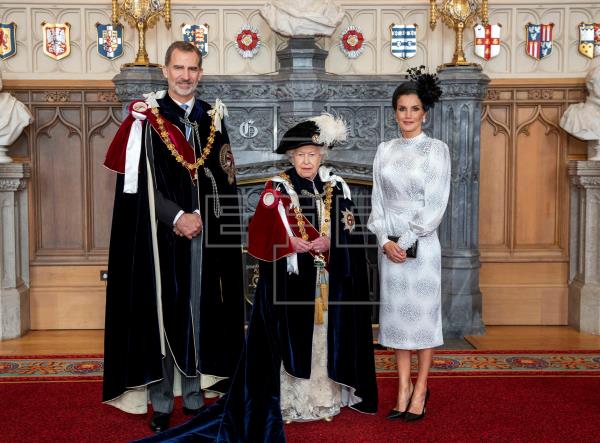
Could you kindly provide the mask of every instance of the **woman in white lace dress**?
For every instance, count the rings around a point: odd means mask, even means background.
[[[441,95],[436,76],[423,73],[420,68],[408,70],[411,80],[398,87],[393,96],[394,113],[403,136],[378,145],[373,168],[372,210],[367,227],[377,235],[379,247],[380,296],[379,341],[381,345],[395,349],[399,376],[399,388],[395,406],[390,412],[387,418],[413,421],[423,417],[428,396],[427,379],[433,356],[433,348],[443,345],[441,307],[441,249],[436,231],[446,209],[450,188],[450,171],[451,161],[447,145],[442,141],[428,137],[422,130],[428,111]],[[419,368],[417,380],[413,387],[411,376],[411,350],[417,350]]]

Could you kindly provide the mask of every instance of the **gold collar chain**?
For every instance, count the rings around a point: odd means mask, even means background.
[[[174,144],[171,140],[167,131],[164,125],[164,121],[161,115],[160,115],[158,107],[152,108],[152,112],[156,118],[157,123],[159,127],[159,134],[163,142],[169,150],[176,161],[189,170],[196,171],[199,167],[204,165],[205,161],[212,149],[214,142],[216,129],[215,125],[214,116],[211,122],[210,133],[208,137],[206,146],[203,148],[201,156],[193,163],[187,162],[177,150]]]
[[[330,217],[332,202],[333,187],[330,181],[325,184],[325,208],[323,216],[323,220],[320,229],[320,236],[328,236],[329,234]],[[298,228],[303,239],[307,241],[309,238],[305,228],[305,223],[302,214],[302,210],[298,207],[294,207],[294,212],[296,217]],[[278,175],[283,179],[293,188],[289,175],[283,172]]]

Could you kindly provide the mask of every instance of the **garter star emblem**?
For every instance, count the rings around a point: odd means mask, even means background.
[[[354,59],[360,56],[364,51],[364,36],[361,30],[357,27],[353,25],[350,25],[343,31],[340,37],[341,39],[339,45],[342,52],[350,59]]]
[[[70,53],[71,48],[70,39],[70,29],[71,25],[68,23],[50,23],[42,22],[43,31],[43,52],[49,57],[57,61],[67,57]]]
[[[16,24],[13,22],[8,24],[4,23],[0,23],[0,60],[4,60],[15,55],[16,53]]]
[[[355,226],[355,219],[350,209],[344,209],[346,210],[342,211],[342,216],[341,221],[343,222],[344,226],[344,230],[349,230],[347,231],[352,232],[354,230]]]
[[[249,24],[245,24],[241,29],[236,38],[237,48],[238,51],[243,58],[251,58],[255,56],[258,51],[261,45],[260,37],[257,29]]]
[[[235,163],[230,144],[224,144],[221,148],[219,157],[221,166],[223,170],[227,175],[229,184],[233,184],[235,181]]]

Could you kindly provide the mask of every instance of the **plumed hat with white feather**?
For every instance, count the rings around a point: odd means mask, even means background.
[[[312,117],[299,123],[286,131],[277,148],[275,153],[283,154],[290,150],[309,145],[333,147],[338,142],[347,140],[347,129],[346,124],[341,117],[335,117],[328,113],[324,113],[318,116]]]

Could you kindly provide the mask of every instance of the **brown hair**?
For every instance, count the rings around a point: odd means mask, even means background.
[[[168,66],[171,60],[171,57],[174,50],[179,50],[185,52],[194,52],[198,57],[199,62],[197,67],[202,68],[202,54],[200,51],[193,43],[181,41],[174,41],[168,48],[165,54],[165,66]]]
[[[398,100],[400,96],[409,95],[413,94],[418,96],[420,101],[422,102],[418,94],[417,89],[417,85],[413,82],[409,81],[403,83],[396,88],[393,94],[392,103],[394,111],[397,111],[397,106]],[[423,106],[424,110],[427,111],[429,110]]]

